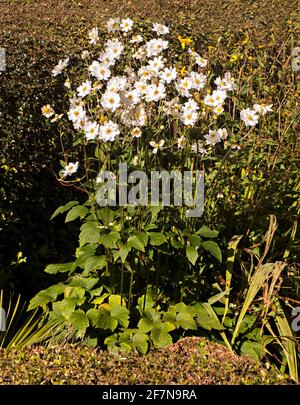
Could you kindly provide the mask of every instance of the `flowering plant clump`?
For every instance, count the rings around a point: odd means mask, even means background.
[[[119,163],[125,163],[133,170],[142,170],[148,175],[157,170],[205,171],[221,159],[226,149],[238,153],[241,139],[254,131],[259,119],[273,108],[263,102],[248,108],[239,96],[239,85],[229,71],[218,74],[212,71],[212,62],[205,51],[196,50],[192,39],[173,34],[167,26],[157,23],[144,27],[128,19],[109,19],[105,33],[95,27],[88,34],[89,48],[82,52],[79,72],[68,74],[75,67],[72,57],[61,60],[51,73],[55,77],[63,76],[68,97],[69,111],[56,112],[55,107],[48,104],[42,107],[42,114],[59,128],[62,143],[72,132],[74,148],[80,151],[78,160],[66,155],[59,179],[63,184],[74,184],[89,196],[83,205],[74,200],[57,209],[52,217],[67,211],[66,222],[78,219],[82,221],[75,261],[46,267],[47,273],[68,272],[68,280],[39,293],[31,302],[30,308],[41,306],[46,309],[50,322],[61,326],[67,336],[87,337],[92,345],[102,340],[112,349],[116,347],[126,350],[136,349],[143,353],[147,351],[149,346],[162,347],[172,342],[171,331],[175,329],[193,330],[199,328],[220,331],[224,329],[210,303],[200,303],[215,292],[217,276],[208,270],[217,268],[222,261],[222,253],[217,239],[219,232],[204,225],[201,218],[185,218],[181,206],[141,205],[99,206],[96,196],[103,183],[102,172],[109,170],[114,178]]]
[[[210,70],[210,61],[194,50],[191,38],[174,37],[165,25],[154,23],[150,32],[143,32],[129,19],[110,19],[107,24],[107,31],[104,37],[95,26],[89,33],[90,49],[83,51],[82,56],[86,64],[85,79],[80,83],[67,78],[65,85],[68,90],[70,107],[67,116],[77,134],[85,144],[93,144],[104,152],[113,151],[115,142],[124,149],[130,148],[132,157],[144,168],[147,152],[177,155],[183,151],[188,157],[190,153],[203,155],[214,152],[215,145],[224,142],[232,132],[226,125],[226,111],[231,103],[236,103],[232,96],[237,88],[235,81],[230,72],[217,77]],[[271,111],[271,105],[255,104],[253,108],[242,109],[240,113],[241,119],[247,127],[258,125],[259,116]],[[66,72],[70,59],[61,60],[51,73],[55,77]],[[52,106],[48,105],[42,108],[42,113],[46,118],[57,117]],[[73,170],[63,170],[62,178],[75,173]],[[197,133],[191,129],[197,128]],[[155,161],[150,156],[151,163]]]

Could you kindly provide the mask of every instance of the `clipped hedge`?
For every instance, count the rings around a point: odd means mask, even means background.
[[[267,370],[245,357],[240,357],[231,353],[228,349],[216,343],[210,342],[202,338],[190,337],[181,340],[165,349],[152,352],[145,356],[141,356],[137,354],[125,354],[115,355],[106,351],[96,350],[85,346],[71,345],[46,347],[40,346],[10,351],[0,350],[0,384],[85,384],[111,385],[118,384],[122,385],[137,384],[152,385],[167,384],[197,384],[213,385],[224,384],[285,384],[289,382],[283,378],[272,369]]]
[[[179,31],[196,38],[201,46],[208,45],[207,33],[214,33],[215,39],[229,31],[242,37],[246,27],[251,30],[251,37],[257,37],[267,44],[274,38],[281,40],[287,30],[286,20],[298,20],[296,1],[262,0],[259,4],[250,0],[228,1],[209,0],[200,6],[198,1],[173,0],[159,1],[147,0],[143,2],[136,0],[125,3],[118,0],[107,1],[83,0],[77,2],[69,0],[48,0],[46,8],[41,0],[28,0],[24,2],[4,0],[0,3],[1,24],[0,28],[1,46],[7,50],[7,70],[0,75],[0,229],[0,288],[17,290],[29,298],[50,282],[41,271],[49,263],[65,261],[74,252],[75,229],[72,225],[64,226],[61,222],[49,223],[49,217],[58,206],[71,199],[70,194],[75,192],[58,186],[54,174],[58,171],[61,155],[56,133],[48,127],[39,112],[43,105],[55,101],[55,107],[61,107],[62,83],[51,78],[51,70],[58,60],[69,53],[76,54],[85,46],[87,31],[94,25],[100,25],[110,16],[124,16],[168,22]],[[276,194],[274,203],[268,196],[263,198],[264,205],[258,215],[271,211],[276,202],[276,210],[282,212],[279,233],[284,235],[293,224],[294,217],[285,209],[291,201],[286,200],[278,207]],[[221,208],[221,217],[229,219],[236,207],[224,204]],[[283,192],[276,186],[286,182],[278,175],[278,181],[271,183],[282,199]],[[229,51],[233,53],[237,41],[233,38]],[[20,251],[27,262],[17,259]],[[290,175],[283,164],[281,170]],[[240,234],[240,224],[236,222],[236,228]],[[277,53],[276,47],[269,53]],[[282,252],[286,246],[278,246]],[[247,222],[241,217],[242,225]],[[290,110],[297,110],[292,104]],[[287,51],[290,56],[290,47]]]

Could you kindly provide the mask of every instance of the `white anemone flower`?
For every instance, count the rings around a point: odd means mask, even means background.
[[[131,133],[132,137],[139,138],[141,137],[142,133],[141,129],[138,127],[136,127],[132,129]]]
[[[71,107],[69,111],[68,112],[68,118],[74,123],[82,120],[85,119],[86,115],[86,113],[82,105],[78,105],[78,106]]]
[[[71,83],[70,79],[66,79],[65,83],[64,81],[64,86],[69,89],[71,89]]]
[[[129,32],[132,28],[133,24],[133,20],[132,20],[128,18],[127,19],[123,19],[121,22],[120,27],[123,32]]]
[[[223,104],[219,105],[215,107],[214,106],[213,112],[217,115],[221,115],[224,111],[223,105],[221,105]]]
[[[64,69],[68,66],[69,62],[69,57],[68,57],[63,60],[59,60],[58,64],[53,68],[52,72],[52,76],[55,77],[63,72]]]
[[[198,142],[194,142],[191,146],[191,151],[194,153],[200,153],[201,155],[205,155],[207,154],[207,150],[206,150],[203,145],[199,140]]]
[[[158,143],[154,141],[150,141],[149,143],[150,145],[153,149],[153,154],[157,154],[158,151],[162,148],[165,143],[165,140],[160,140]]]
[[[164,67],[164,62],[161,56],[157,57],[153,58],[155,59],[150,60],[147,67],[146,68],[153,74],[158,74]]]
[[[142,36],[138,34],[139,35],[134,35],[130,41],[129,42],[133,44],[139,43],[143,42],[143,38]]]
[[[83,98],[84,97],[91,93],[92,86],[91,82],[88,80],[87,80],[81,84],[77,89],[78,96]]]
[[[191,80],[192,84],[192,87],[197,90],[200,90],[204,88],[205,86],[207,76],[201,73],[193,72],[191,72],[189,76]]]
[[[195,63],[199,66],[203,68],[207,66],[208,62],[208,60],[200,56],[196,56],[195,61]]]
[[[97,27],[94,27],[88,34],[90,41],[91,44],[95,45],[99,40],[99,32]]]
[[[198,104],[192,99],[190,99],[190,100],[183,104],[182,108],[183,112],[192,112],[198,110],[199,108]]]
[[[243,109],[240,113],[241,120],[245,123],[246,126],[250,126],[253,127],[257,125],[258,121],[258,116],[256,111],[249,108],[245,108],[247,109]]]
[[[222,90],[214,90],[212,94],[207,95],[204,99],[204,104],[209,106],[216,107],[223,104],[227,96],[226,92]]]
[[[258,114],[262,115],[266,115],[268,112],[272,112],[273,110],[272,111],[273,104],[268,105],[262,104],[254,104],[253,108]]]
[[[108,80],[106,90],[109,91],[116,93],[120,91],[122,91],[126,89],[128,83],[127,82],[127,78],[124,76],[113,76]]]
[[[71,162],[65,166],[62,172],[62,176],[65,177],[69,176],[77,172],[79,164],[79,162],[74,162],[76,163]]]
[[[114,65],[115,65],[116,61],[116,60],[112,58],[112,55],[109,55],[106,51],[100,53],[99,58],[98,58],[101,63],[109,68]]]
[[[141,47],[135,52],[134,52],[132,56],[134,59],[141,60],[141,61],[146,59],[147,55],[147,53],[145,47]]]
[[[154,101],[158,101],[165,98],[166,96],[166,89],[163,83],[160,82],[158,85],[154,84],[148,85],[147,90],[145,96],[146,101],[149,102]]]
[[[97,61],[93,61],[91,65],[89,66],[89,70],[91,74],[99,80],[108,80],[111,75],[111,72],[109,68],[106,64],[102,64]]]
[[[169,33],[170,32],[169,28],[165,25],[158,23],[153,23],[153,26],[152,31],[156,32],[157,35],[165,35]]]
[[[193,87],[193,83],[191,79],[189,77],[185,77],[179,81],[179,88],[183,90],[184,92],[188,91]]]
[[[184,125],[189,126],[194,126],[198,119],[198,113],[195,111],[187,111],[183,113],[181,119]]]
[[[118,40],[116,39],[111,40],[107,41],[106,46],[106,52],[105,52],[108,58],[112,60],[116,60],[119,59],[124,48],[123,44]]]
[[[96,123],[98,122],[87,122],[84,127],[84,129],[85,135],[87,140],[94,140],[98,136],[99,130],[99,124]]]
[[[222,140],[226,140],[228,137],[228,132],[226,128],[224,128],[220,129],[222,128],[218,129],[217,131],[220,136],[220,137]]]
[[[146,43],[145,47],[147,54],[148,57],[157,56],[163,51],[168,48],[168,41],[167,41],[160,39],[152,39]]]
[[[234,81],[234,78],[231,77],[231,73],[230,72],[226,72],[224,78],[218,77],[214,82],[217,86],[219,90],[230,91],[232,91],[237,87]]]
[[[120,102],[121,100],[119,95],[120,94],[109,91],[106,91],[103,95],[101,99],[101,104],[105,109],[110,110],[113,112],[120,106]]]
[[[165,68],[163,71],[159,72],[159,76],[161,79],[162,80],[168,84],[169,84],[177,78],[177,71],[175,67],[171,67],[169,68]]]
[[[138,71],[138,76],[139,76],[141,80],[145,80],[145,81],[151,78],[152,75],[148,67],[144,66],[142,66]]]
[[[44,116],[47,118],[48,118],[52,117],[55,113],[54,109],[48,104],[46,105],[41,108],[42,114]]]
[[[103,125],[100,126],[99,135],[100,140],[102,140],[106,142],[110,141],[114,141],[117,136],[118,136],[120,132],[118,124],[115,123],[110,120],[111,121],[109,121]]]
[[[120,19],[118,18],[114,19],[112,18],[107,21],[107,31],[110,33],[116,32],[118,30],[120,22]]]
[[[130,90],[132,91],[129,91],[121,93],[121,99],[125,106],[128,107],[130,107],[139,104],[141,100],[140,99],[138,91],[134,90]]]
[[[147,90],[147,86],[148,86],[146,82],[143,80],[139,80],[135,82],[134,87],[137,92],[139,95],[140,96],[144,96],[142,95],[146,94]]]
[[[215,130],[209,130],[209,133],[205,135],[204,136],[205,140],[206,138],[206,143],[209,145],[215,145],[217,143],[221,142],[221,139],[220,132],[219,132]]]

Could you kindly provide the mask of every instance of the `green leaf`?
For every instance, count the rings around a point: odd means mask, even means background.
[[[130,251],[131,247],[127,247],[127,245],[125,245],[120,242],[118,244],[118,250],[113,252],[114,256],[114,258],[116,261],[118,257],[120,257],[123,264],[124,263],[125,263],[127,257]]]
[[[203,247],[203,249],[207,251],[213,256],[221,263],[222,261],[222,254],[220,249],[217,243],[213,241],[204,241],[201,246]]]
[[[88,275],[92,270],[99,270],[105,267],[106,265],[106,259],[105,255],[100,255],[102,256],[96,256],[90,257],[86,260],[84,268],[84,275]]]
[[[117,328],[118,324],[117,320],[112,318],[110,313],[109,310],[102,308],[98,308],[100,309],[90,309],[86,314],[96,328],[107,330],[108,329],[112,331],[113,331]]]
[[[99,279],[100,278],[94,278],[88,277],[90,278],[79,277],[75,277],[77,278],[72,279],[70,283],[69,282],[69,286],[76,287],[80,287],[87,291],[89,291],[98,283]]]
[[[89,210],[85,207],[80,205],[76,205],[69,211],[66,217],[65,222],[69,222],[74,220],[78,218],[83,218],[87,215],[88,211]]]
[[[175,307],[171,307],[167,312],[165,312],[163,317],[165,321],[168,321],[175,325],[177,325],[177,314],[174,308]]]
[[[109,224],[110,223],[114,221],[114,211],[112,210],[108,207],[103,207],[103,208],[99,210],[99,214],[100,218],[102,221],[104,225],[108,226]]]
[[[82,287],[76,286],[75,287],[71,286],[67,286],[64,291],[64,294],[65,298],[76,298],[76,303],[77,305],[81,305],[84,303],[85,299],[85,291]]]
[[[116,242],[120,240],[121,238],[120,233],[112,231],[108,234],[102,234],[99,239],[99,243],[103,245],[104,247],[108,249],[117,248]]]
[[[108,349],[110,350],[116,346],[118,342],[118,336],[116,333],[112,335],[107,337],[104,341],[104,344],[107,345]]]
[[[245,340],[247,341],[243,342],[241,348],[240,347],[241,354],[248,356],[258,362],[262,356],[263,352],[263,347],[262,343],[253,341]]]
[[[153,308],[155,302],[151,294],[151,291],[148,289],[147,288],[146,299],[145,301],[145,295],[142,295],[142,296],[138,298],[138,303],[137,307],[141,313],[143,311],[143,307],[145,310],[152,308]],[[145,308],[144,307],[145,304]]]
[[[133,340],[132,338],[133,343],[136,348],[140,353],[145,355],[147,353],[148,349],[148,335],[144,333],[140,332],[138,332],[133,335]]]
[[[151,337],[154,344],[157,348],[162,348],[168,346],[172,344],[172,339],[171,335],[167,332],[162,331],[160,328],[156,327],[151,331]]]
[[[227,248],[227,253],[226,274],[226,279],[225,290],[226,294],[225,301],[224,312],[223,316],[222,323],[224,323],[227,314],[229,310],[230,293],[232,276],[233,274],[233,267],[235,259],[237,252],[237,248],[239,243],[243,236],[244,235],[234,235],[230,241],[229,242]]]
[[[78,337],[79,337],[83,338],[85,334],[86,330],[89,325],[89,320],[83,310],[76,310],[71,314],[70,319],[69,319],[72,325],[78,332]]]
[[[189,314],[193,316],[196,314],[196,309],[195,311],[194,307],[190,306],[187,305],[182,302],[178,302],[174,307],[174,309],[178,312],[185,313]]]
[[[145,247],[147,246],[148,242],[148,237],[147,233],[138,231],[137,233],[136,231],[136,235],[137,237],[143,245]]]
[[[171,245],[176,249],[182,249],[184,245],[183,244],[182,242],[173,238],[171,240],[170,238]]]
[[[195,247],[193,248],[198,249],[201,245],[202,240],[201,239],[198,235],[189,235],[188,239],[190,242],[192,247]]]
[[[135,236],[130,236],[128,239],[127,244],[135,249],[136,249],[143,252],[145,251],[145,246],[143,240],[139,239],[137,235],[133,235]]]
[[[197,325],[192,315],[185,312],[186,313],[182,312],[184,313],[180,313],[177,315],[177,319],[179,326],[186,330],[190,329],[193,330],[197,330]]]
[[[92,302],[92,303],[97,305],[101,305],[104,301],[110,294],[108,293],[104,293],[102,296],[98,297],[95,298]]]
[[[66,205],[58,207],[52,215],[50,219],[51,220],[55,218],[58,215],[67,211],[73,207],[74,206],[80,203],[77,202],[79,201],[71,201],[66,204]]]
[[[86,244],[87,243],[99,243],[100,234],[98,226],[96,221],[88,221],[82,225],[80,229],[81,231],[79,238],[80,246],[82,246]]]
[[[211,230],[211,229],[204,225],[197,231],[197,234],[202,237],[209,238],[216,238],[218,236],[219,232],[215,230]]]
[[[172,331],[177,328],[176,327],[175,325],[168,321],[161,323],[160,328],[162,332],[168,332]]]
[[[113,304],[115,305],[111,305],[110,313],[112,318],[118,321],[123,327],[127,328],[129,323],[129,312],[127,308],[118,304]]]
[[[190,246],[186,246],[186,255],[188,259],[192,264],[193,265],[195,265],[196,262],[198,257],[198,253],[197,251],[194,247]]]
[[[77,298],[73,297],[71,298],[66,298],[61,301],[57,301],[52,304],[53,311],[56,315],[61,316],[68,320],[73,312],[74,312],[77,301]]]
[[[44,291],[48,293],[52,298],[53,301],[57,299],[58,295],[62,294],[63,293],[66,286],[62,283],[61,283],[51,286],[45,290]]]
[[[29,305],[28,310],[34,309],[40,306],[44,307],[49,303],[56,300],[58,296],[58,295],[62,294],[65,288],[65,284],[60,283],[56,285],[54,285],[45,290],[40,291],[37,295],[32,298]]]
[[[49,294],[44,290],[42,291],[41,291],[33,297],[30,301],[29,305],[28,310],[31,310],[36,308],[40,306],[43,307],[44,307],[50,302],[53,300],[51,295]]]
[[[97,323],[99,315],[99,309],[94,308],[90,308],[86,313],[86,315],[93,325],[93,326],[97,326]]]
[[[71,262],[67,262],[69,263],[55,264],[51,264],[46,267],[44,271],[50,274],[56,274],[60,272],[62,273],[66,272],[70,270],[73,263]]]
[[[161,323],[161,316],[159,312],[152,308],[150,308],[146,310],[145,309],[143,318],[141,318],[138,324],[138,328],[143,332],[147,333],[148,332],[156,325],[162,324]]]
[[[166,242],[167,242],[167,238],[162,233],[154,232],[149,232],[148,235],[150,238],[150,244],[153,246],[159,246]]]
[[[138,329],[139,329],[143,332],[147,333],[152,329],[153,325],[152,321],[149,318],[145,317],[141,319],[140,320],[138,323]]]
[[[78,267],[83,268],[85,268],[86,261],[90,258],[93,253],[85,252],[81,254],[77,257],[77,258],[73,263],[71,267],[71,269],[69,275],[73,274]]]

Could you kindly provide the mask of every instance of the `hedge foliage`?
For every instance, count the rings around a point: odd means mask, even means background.
[[[284,384],[288,382],[271,369],[267,370],[245,357],[240,357],[233,354],[227,349],[217,343],[213,343],[201,338],[185,338],[166,349],[151,352],[145,356],[134,354],[113,355],[107,351],[100,351],[86,347],[75,345],[55,346],[46,348],[41,346],[28,348],[21,351],[16,350],[0,352],[0,384],[101,384],[118,384],[122,385],[135,384],[207,384]]]

